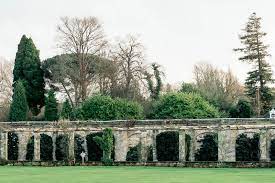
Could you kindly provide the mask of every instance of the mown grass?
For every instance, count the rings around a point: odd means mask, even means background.
[[[233,169],[229,168],[219,169],[180,168],[158,167],[13,167],[5,166],[0,168],[0,182],[7,183],[275,183],[275,169]]]

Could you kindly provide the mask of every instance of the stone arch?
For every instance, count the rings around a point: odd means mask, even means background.
[[[63,161],[68,160],[69,152],[69,140],[68,135],[64,134],[59,134],[56,138],[56,151],[55,149],[56,160],[61,161]]]
[[[52,161],[53,159],[53,142],[52,137],[44,133],[41,133],[40,136],[40,159],[43,161]]]
[[[18,135],[14,132],[8,132],[8,160],[18,160],[18,156],[19,144],[19,140]]]
[[[156,141],[157,159],[160,161],[178,161],[179,159],[179,133],[176,131],[166,131],[159,133],[156,137]]]
[[[198,145],[195,145],[198,147],[196,152],[195,155],[195,160],[198,161],[218,161],[218,133],[216,132],[210,131],[212,132],[205,132],[201,133],[196,136],[196,143],[198,143]]]
[[[239,134],[236,139],[236,150],[235,148],[236,154],[236,161],[259,161],[260,159],[260,137],[259,133],[252,131],[244,131],[243,133],[239,133]]]

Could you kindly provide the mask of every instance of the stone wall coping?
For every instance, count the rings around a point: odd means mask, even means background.
[[[0,126],[19,127],[45,127],[49,126],[54,127],[58,127],[58,126],[62,127],[63,125],[69,127],[79,127],[79,126],[83,127],[87,126],[100,127],[108,126],[109,127],[124,127],[145,126],[149,126],[156,125],[160,126],[165,125],[172,125],[195,126],[209,126],[214,125],[218,126],[225,125],[275,125],[275,119],[263,118],[214,118],[210,119],[180,119],[146,120],[123,120],[101,121],[95,121],[91,120],[85,121],[60,121],[56,122],[42,121],[32,121],[10,122],[0,122]]]

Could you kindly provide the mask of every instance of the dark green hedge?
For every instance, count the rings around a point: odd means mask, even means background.
[[[157,157],[158,161],[178,161],[179,157],[179,132],[169,131],[167,132],[163,132],[157,135],[156,139]]]
[[[53,159],[53,154],[52,156],[53,148],[53,144],[52,137],[49,136],[45,134],[41,134],[40,137],[40,150],[41,154],[40,157],[42,161],[52,161]]]
[[[84,120],[90,120],[88,119],[97,120],[118,120],[137,119],[141,119],[143,116],[143,109],[141,105],[136,102],[129,101],[122,99],[112,99],[111,97],[107,96],[106,96],[97,95],[92,97],[85,101],[79,109],[75,111],[76,115],[79,119],[80,115]]]
[[[18,158],[18,135],[16,133],[10,132],[8,134],[8,160],[17,160]]]
[[[195,160],[198,161],[218,161],[218,135],[216,134],[206,134],[203,139],[199,140],[199,141],[201,144],[200,148],[195,154]]]
[[[217,109],[213,106],[208,103],[207,101],[197,94],[191,93],[170,93],[160,97],[160,100],[157,101],[153,103],[151,115],[150,113],[149,118],[160,119],[172,119],[193,118],[214,118],[219,117],[219,113]]]
[[[240,134],[236,141],[236,161],[259,161],[260,156],[259,139],[259,134],[253,134],[255,135],[251,138],[250,138],[245,134]]]

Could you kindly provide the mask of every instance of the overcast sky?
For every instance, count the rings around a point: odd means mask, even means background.
[[[164,67],[166,74],[166,81],[173,83],[185,81],[187,82],[192,81],[193,75],[192,73],[193,65],[198,62],[209,62],[224,70],[230,67],[242,83],[245,79],[248,68],[248,64],[240,63],[237,59],[237,54],[232,51],[232,49],[240,46],[238,35],[245,24],[250,14],[255,12],[263,18],[263,30],[268,33],[266,41],[270,46],[270,53],[275,55],[275,3],[271,0],[161,0],[0,0],[0,56],[12,60],[15,56],[18,42],[23,34],[31,36],[40,52],[41,60],[53,56],[58,53],[55,40],[56,30],[56,26],[59,22],[61,16],[79,17],[90,16],[94,16],[98,18],[103,25],[106,34],[109,39],[115,39],[130,34],[138,35],[146,48],[147,62],[157,62]],[[274,62],[271,57],[269,60],[273,67],[275,62]]]

